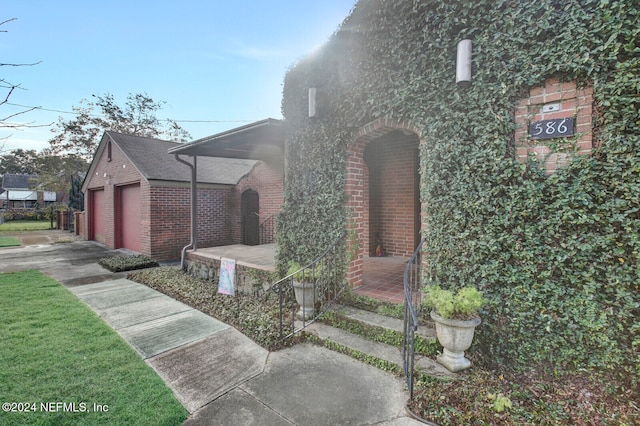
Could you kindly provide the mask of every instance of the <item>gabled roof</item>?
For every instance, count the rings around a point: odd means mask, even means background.
[[[123,134],[111,131],[106,131],[103,136],[90,167],[87,178],[93,175],[94,170],[108,143],[110,142],[118,146],[145,179],[184,182],[190,182],[191,176],[190,168],[176,160],[174,155],[167,153],[170,149],[181,146],[179,143],[152,138]],[[197,160],[198,177],[197,182],[203,183],[235,185],[243,177],[250,172],[257,162],[256,160],[217,158],[208,158],[202,157]]]
[[[2,179],[2,189],[29,189],[37,186],[32,180],[37,178],[37,176],[28,174],[5,174]]]

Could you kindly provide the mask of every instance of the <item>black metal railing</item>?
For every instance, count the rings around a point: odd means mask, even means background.
[[[277,293],[279,298],[280,330],[280,339],[284,340],[298,333],[311,324],[331,306],[347,286],[345,279],[345,241],[346,231],[337,237],[323,253],[310,263],[272,284],[271,290]]]
[[[274,214],[260,223],[259,226],[260,239],[259,244],[271,244],[274,242],[275,228],[277,218],[277,214]]]
[[[421,294],[420,290],[422,279],[421,254],[424,239],[422,239],[404,270],[404,291],[405,295],[404,308],[404,329],[402,349],[403,365],[404,375],[411,400],[413,396],[414,364],[415,356],[415,333],[418,328],[418,317],[420,313],[421,299]]]

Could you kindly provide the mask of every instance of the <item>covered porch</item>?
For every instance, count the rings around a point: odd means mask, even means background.
[[[187,253],[187,259],[192,261],[203,260],[214,260],[218,261],[223,258],[236,260],[236,265],[239,265],[254,269],[271,272],[275,272],[275,257],[276,249],[275,244],[252,245],[254,246],[239,244],[232,245],[204,248],[196,250],[189,250]]]
[[[276,244],[267,244],[251,246],[240,244],[205,248],[187,251],[187,267],[192,274],[206,279],[213,280],[217,277],[217,272],[222,258],[235,260],[239,273],[241,288],[252,292],[254,283],[247,282],[248,277],[244,276],[243,271],[250,269],[272,273],[276,271],[275,266]],[[404,257],[369,257],[364,259],[363,284],[354,290],[356,294],[393,303],[404,303],[404,296],[403,277],[404,269],[409,259]]]
[[[197,205],[194,201],[198,195],[195,186],[197,171],[197,156],[204,156],[258,160],[281,172],[284,181],[284,126],[280,120],[266,119],[254,123],[173,148],[169,152],[192,170],[191,195],[192,199],[191,230],[192,242],[183,251],[183,269],[187,269],[192,275],[201,277],[214,281],[219,273],[221,259],[232,259],[236,261],[238,287],[248,291],[255,291],[258,287],[254,274],[249,269],[270,273],[275,272],[275,244],[263,244],[274,240],[265,238],[233,240],[244,243],[205,248],[198,248],[197,221]],[[358,280],[359,287],[354,290],[357,294],[395,303],[404,302],[403,279],[404,267],[409,259],[395,252],[390,252],[391,256],[365,258],[363,262],[362,280]],[[262,188],[262,199],[266,202],[260,202],[260,207],[255,207],[241,217],[275,217],[282,203],[282,193],[278,199],[266,189]],[[252,191],[258,187],[257,180],[248,184],[240,199],[241,205],[245,195],[255,195]],[[266,286],[266,276],[261,274],[262,286]],[[191,157],[191,162],[183,160],[182,156]],[[406,151],[412,155],[414,151]],[[267,185],[270,189],[275,185]]]

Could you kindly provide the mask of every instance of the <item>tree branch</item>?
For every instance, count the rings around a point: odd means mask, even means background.
[[[12,18],[8,19],[2,22],[0,22],[0,26],[12,21],[17,20],[17,18]],[[0,32],[7,32],[7,30],[0,30]]]
[[[42,63],[42,61],[37,61],[39,62],[31,63],[18,64],[6,63],[0,63],[0,66],[11,66],[15,67],[26,66],[33,66]]]

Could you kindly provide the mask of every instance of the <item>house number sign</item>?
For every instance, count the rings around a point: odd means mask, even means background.
[[[533,122],[530,124],[529,131],[530,139],[545,139],[574,136],[575,119],[571,117],[569,118],[563,118]]]

